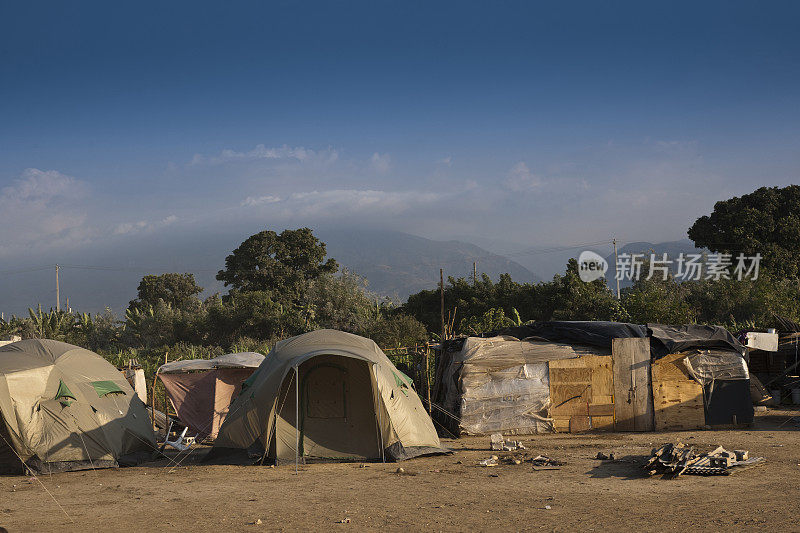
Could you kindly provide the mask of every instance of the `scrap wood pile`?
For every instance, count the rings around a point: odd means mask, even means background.
[[[707,475],[729,475],[745,468],[760,465],[766,461],[764,457],[749,458],[749,452],[744,450],[727,451],[721,446],[710,452],[701,454],[695,452],[692,446],[679,443],[675,444],[669,443],[657,449],[653,449],[652,455],[644,466],[649,475],[663,474],[672,477],[676,477],[682,474]]]

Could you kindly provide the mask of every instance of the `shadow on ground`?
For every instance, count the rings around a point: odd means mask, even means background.
[[[640,479],[649,477],[641,466],[647,461],[647,456],[639,455],[628,455],[614,460],[597,460],[597,465],[587,472],[591,478],[615,478],[625,480],[629,480]]]

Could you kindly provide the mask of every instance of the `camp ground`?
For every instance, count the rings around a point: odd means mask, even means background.
[[[433,347],[429,371],[415,384],[372,340],[335,330],[318,330],[278,342],[268,354],[236,353],[205,360],[179,360],[160,366],[157,374],[178,419],[207,440],[173,448],[175,435],[154,434],[151,414],[127,382],[123,373],[89,350],[54,341],[26,339],[0,347],[0,404],[3,434],[1,491],[5,491],[0,517],[7,525],[44,531],[72,525],[103,530],[105,522],[125,511],[130,528],[155,531],[165,524],[206,528],[223,525],[232,530],[352,527],[359,529],[527,529],[533,524],[569,529],[591,526],[650,529],[649,501],[669,501],[670,514],[685,525],[703,513],[716,513],[719,528],[758,523],[764,511],[786,525],[791,515],[776,502],[799,479],[792,453],[800,443],[793,410],[753,407],[771,400],[751,393],[747,346],[721,328],[602,322],[546,322],[451,339]],[[680,480],[680,487],[649,476],[642,467],[656,447],[672,442],[701,461],[686,469],[677,457],[664,471],[714,472],[718,475]],[[727,468],[719,465],[719,455],[702,459],[720,444],[731,450]],[[759,461],[741,462],[743,473],[732,475],[743,450]],[[49,512],[29,516],[32,504]],[[99,507],[85,503],[100,497],[105,503]],[[747,496],[759,490],[759,504]]]

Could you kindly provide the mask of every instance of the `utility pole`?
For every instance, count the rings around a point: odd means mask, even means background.
[[[477,284],[477,275],[476,262],[473,262],[473,285],[476,286]]]
[[[60,267],[57,263],[55,266],[55,277],[56,299],[56,310],[60,312],[60,298],[59,275],[59,271]]]
[[[614,237],[612,240],[614,249],[615,267],[615,271],[616,289],[617,299],[620,300],[620,286],[618,270],[618,264],[617,245],[616,240]]]
[[[443,269],[440,268],[440,308],[441,330],[441,336],[442,348],[444,347],[443,343],[445,341],[446,329],[444,309],[444,292],[443,273]]]

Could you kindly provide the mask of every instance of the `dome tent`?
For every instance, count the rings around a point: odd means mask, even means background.
[[[301,457],[340,459],[383,459],[401,460],[421,455],[449,452],[442,448],[431,419],[407,378],[402,375],[374,342],[365,338],[335,330],[318,330],[278,342],[246,384],[242,392],[233,403],[219,433],[209,458],[246,454],[248,459],[262,460],[268,457],[276,462],[295,460]]]
[[[35,472],[49,472],[134,464],[150,456],[155,448],[154,436],[145,407],[120,372],[100,356],[88,350],[59,341],[30,339],[0,347],[0,471],[9,473],[22,472],[26,468]]]
[[[168,397],[181,422],[201,437],[216,438],[219,428],[224,420],[232,401],[240,392],[241,383],[251,375],[264,359],[263,355],[252,352],[242,352],[222,355],[211,359],[200,359],[180,360],[167,363],[161,366],[156,373],[164,386]]]

